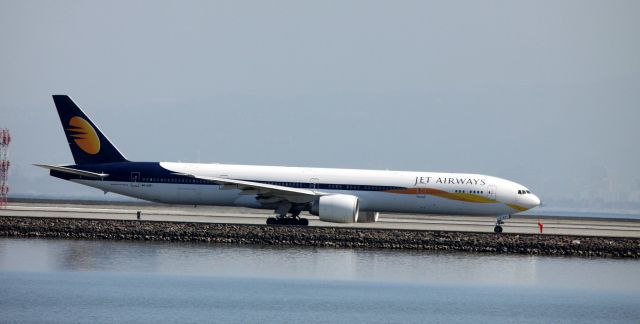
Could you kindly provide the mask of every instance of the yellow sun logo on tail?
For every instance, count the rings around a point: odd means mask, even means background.
[[[100,141],[98,136],[95,130],[87,120],[77,116],[70,119],[69,124],[72,128],[68,128],[67,130],[75,133],[77,133],[70,136],[74,138],[75,143],[85,152],[89,154],[93,155],[97,154],[100,150]]]

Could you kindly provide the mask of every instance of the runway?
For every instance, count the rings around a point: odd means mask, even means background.
[[[133,220],[137,218],[137,212],[141,211],[141,220],[148,221],[190,222],[264,225],[267,217],[274,215],[269,211],[242,208],[201,206],[195,207],[159,205],[100,205],[78,204],[20,203],[11,203],[4,209],[0,209],[0,216],[74,218],[97,219],[114,219]],[[316,216],[302,215],[310,220],[310,226],[319,227],[333,227],[395,229],[423,231],[491,232],[496,218],[447,215],[425,215],[381,214],[379,221],[374,223],[341,224],[322,222]],[[632,220],[579,219],[555,217],[548,217],[541,220],[544,226],[543,234],[585,236],[618,237],[640,238],[640,221]],[[503,224],[504,233],[533,234],[539,233],[538,220],[530,217],[520,217],[516,216]]]

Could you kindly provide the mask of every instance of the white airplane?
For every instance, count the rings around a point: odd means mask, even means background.
[[[275,210],[276,217],[267,218],[267,225],[308,225],[308,220],[299,216],[302,211],[318,216],[321,221],[342,223],[377,222],[380,212],[425,214],[480,215],[496,216],[495,233],[502,232],[501,224],[513,214],[533,208],[540,204],[540,199],[524,186],[505,179],[477,174],[387,171],[317,168],[162,162],[132,162],[127,160],[77,105],[67,95],[53,95],[54,101],[75,162],[73,165],[36,165],[49,169],[51,176],[111,192],[150,201],[173,204],[233,206]]]

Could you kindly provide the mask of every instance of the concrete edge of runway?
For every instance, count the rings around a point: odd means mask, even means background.
[[[13,202],[4,210],[0,210],[0,216],[55,218],[98,219],[111,219],[136,220],[137,211],[141,211],[145,221],[178,222],[264,225],[266,218],[272,215],[271,211],[232,207],[200,206],[196,209],[191,206],[182,206],[147,203],[121,203],[103,202],[86,204],[82,201],[32,201]],[[496,218],[477,216],[434,215],[382,214],[378,222],[370,223],[341,224],[322,222],[316,216],[304,215],[310,222],[310,227],[337,228],[352,228],[389,230],[458,232],[473,233],[492,233]],[[544,227],[543,235],[556,235],[629,238],[640,238],[640,220],[621,220],[602,218],[549,217],[540,219]],[[534,216],[516,217],[506,222],[503,226],[506,234],[539,234],[538,218]]]

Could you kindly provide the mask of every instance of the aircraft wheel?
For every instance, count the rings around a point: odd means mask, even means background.
[[[494,232],[497,233],[502,233],[503,229],[501,226],[497,225],[494,228]]]
[[[293,225],[308,226],[309,222],[308,219],[302,218],[298,218],[300,219],[290,217],[286,218],[282,218],[268,217],[266,223],[268,225]]]

